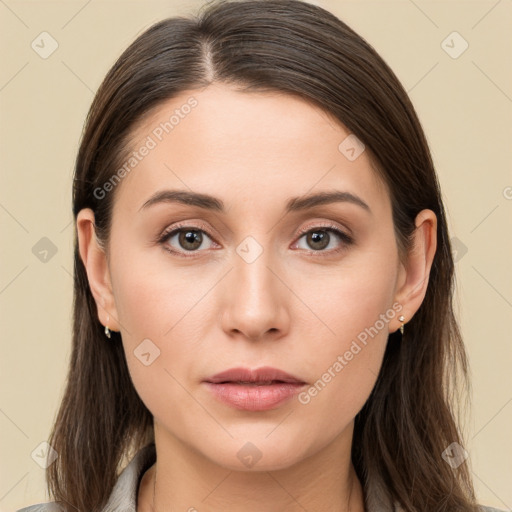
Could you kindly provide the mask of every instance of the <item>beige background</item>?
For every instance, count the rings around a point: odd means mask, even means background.
[[[70,345],[72,286],[72,252],[73,230],[71,208],[72,168],[84,119],[96,88],[121,51],[150,24],[165,17],[192,12],[202,2],[179,0],[164,2],[93,0],[53,2],[0,0],[0,34],[4,58],[0,69],[1,157],[0,219],[2,231],[0,275],[1,346],[0,429],[0,511],[8,511],[45,500],[44,472],[31,457],[31,452],[46,438],[62,392]],[[457,252],[458,292],[461,321],[471,361],[473,380],[473,407],[466,426],[468,450],[480,503],[512,510],[512,446],[510,435],[512,420],[512,347],[510,331],[512,316],[512,181],[511,164],[512,130],[512,1],[466,1],[357,1],[327,0],[314,2],[331,10],[368,40],[394,69],[411,96],[429,139],[442,187]],[[30,45],[45,30],[59,43],[56,51],[44,60]],[[442,41],[455,30],[470,46],[455,60],[444,51]],[[51,240],[57,252],[42,262],[32,251],[43,236]],[[452,53],[463,48],[464,40],[452,36],[446,41]]]

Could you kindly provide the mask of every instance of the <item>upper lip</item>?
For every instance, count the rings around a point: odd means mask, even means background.
[[[295,383],[304,384],[304,381],[284,371],[271,367],[262,367],[252,370],[248,368],[238,367],[240,368],[232,368],[214,375],[204,380],[210,383],[237,382],[263,382],[278,381],[288,383]]]

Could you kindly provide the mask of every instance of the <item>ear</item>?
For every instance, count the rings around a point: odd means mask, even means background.
[[[85,208],[78,213],[76,223],[79,246],[80,257],[86,269],[89,285],[97,306],[98,316],[100,322],[104,325],[108,325],[109,329],[113,331],[119,331],[118,317],[111,285],[110,272],[108,267],[108,263],[105,251],[100,245],[96,236],[94,212],[89,208]]]
[[[434,212],[428,209],[424,209],[417,216],[415,220],[415,229],[413,237],[413,245],[407,257],[405,265],[400,263],[398,283],[396,294],[396,301],[401,304],[403,308],[398,316],[403,315],[405,318],[404,323],[409,322],[421,305],[425,297],[428,285],[430,272],[437,246],[437,218]],[[396,330],[400,327],[401,322],[397,324]]]

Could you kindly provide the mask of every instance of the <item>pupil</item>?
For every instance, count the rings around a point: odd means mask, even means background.
[[[180,242],[183,247],[189,249],[195,249],[200,246],[202,241],[202,237],[198,231],[188,231],[181,233]]]
[[[310,241],[314,244],[320,244],[320,246],[313,247],[316,249],[321,249],[325,248],[328,244],[329,240],[329,238],[328,234],[324,231],[316,231],[318,232],[314,232],[310,233]]]

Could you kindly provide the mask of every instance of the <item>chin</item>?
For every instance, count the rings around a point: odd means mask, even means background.
[[[246,436],[242,439],[236,438],[231,440],[223,447],[212,452],[201,452],[217,465],[232,471],[274,471],[286,469],[300,462],[309,456],[308,450],[303,437],[298,434],[296,438],[290,435],[278,437],[274,439],[268,438],[268,430],[261,436]]]

